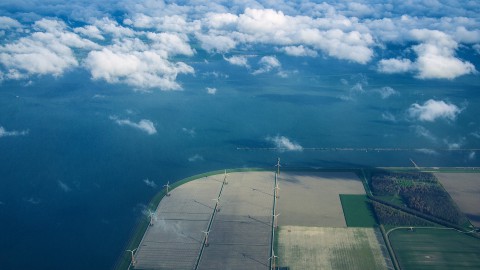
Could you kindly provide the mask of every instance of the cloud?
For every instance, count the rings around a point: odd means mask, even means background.
[[[124,52],[120,50],[113,50],[110,48],[104,48],[100,51],[94,51],[90,52],[85,60],[85,66],[89,69],[94,80],[102,79],[110,83],[124,83],[141,89],[146,88],[158,88],[162,90],[177,90],[182,88],[176,81],[177,74],[190,74],[194,72],[192,67],[182,62],[173,63],[167,60],[167,55],[161,52],[149,50]]]
[[[438,140],[429,130],[422,126],[414,126],[414,129],[417,136],[426,138],[427,139],[433,142],[435,142]]]
[[[143,179],[143,181],[146,185],[150,187],[155,188],[157,187],[157,185],[153,180],[149,180],[147,177],[147,179]]]
[[[13,79],[23,78],[26,75],[38,74],[39,75],[45,75],[50,74],[56,76],[60,76],[67,70],[78,66],[78,62],[73,52],[72,48],[81,49],[91,49],[100,47],[96,43],[80,37],[76,34],[68,31],[68,27],[62,21],[45,19],[42,19],[34,23],[33,28],[36,31],[26,37],[22,37],[17,42],[9,43],[0,46],[0,62],[10,72],[15,72],[23,76],[9,77]]]
[[[378,71],[382,73],[392,74],[393,73],[403,73],[408,72],[414,70],[414,64],[408,59],[383,59],[379,61],[378,66]]]
[[[383,114],[382,112],[382,116],[381,114],[383,120],[391,122],[396,122],[397,120],[395,116],[389,112],[384,112]]]
[[[424,154],[433,155],[439,155],[439,153],[432,149],[428,149],[425,148],[421,149],[417,149],[414,151],[419,152]]]
[[[214,52],[223,53],[227,52],[236,47],[236,41],[232,38],[228,36],[210,34],[204,35],[206,34],[197,33],[196,37],[201,43],[201,47],[205,50],[209,52]]]
[[[59,180],[58,179],[57,183],[60,188],[65,192],[70,192],[72,189],[65,183]]]
[[[5,29],[18,28],[22,28],[22,24],[16,20],[9,17],[4,16],[0,16],[0,29]]]
[[[217,91],[217,89],[215,88],[206,87],[207,93],[211,95],[215,95]]]
[[[42,201],[40,199],[32,197],[28,198],[23,198],[23,200],[31,204],[36,205],[40,204]]]
[[[471,151],[473,152],[470,152],[468,156],[469,160],[474,160],[476,156],[476,152],[475,151]]]
[[[385,86],[387,87],[378,88],[380,89],[376,89],[373,91],[379,93],[382,98],[382,99],[386,99],[394,95],[399,95],[399,92],[394,89],[391,87]]]
[[[249,67],[248,62],[248,58],[245,56],[232,56],[229,58],[224,56],[224,60],[225,60],[231,64],[234,65],[240,66]]]
[[[315,57],[319,54],[316,51],[303,46],[304,45],[300,45],[298,46],[287,46],[282,48],[281,50],[285,52],[287,55],[294,56],[304,56]]]
[[[478,139],[480,139],[480,132],[476,131],[475,132],[471,132],[470,135]]]
[[[105,40],[105,39],[101,33],[101,32],[96,26],[92,25],[87,25],[83,27],[78,27],[73,29],[74,32],[77,33],[81,34],[87,37],[96,39],[101,40]]]
[[[116,116],[110,116],[110,119],[114,121],[119,125],[122,126],[129,126],[142,131],[148,134],[149,135],[153,135],[157,133],[157,131],[153,122],[149,120],[145,119],[140,120],[138,123],[133,122],[128,119],[120,119]]]
[[[274,69],[280,68],[281,66],[281,64],[275,56],[263,56],[259,61],[258,63],[260,67],[260,68],[256,70],[251,74],[256,75],[264,73],[269,72]]]
[[[419,79],[454,79],[460,76],[475,73],[477,72],[473,64],[467,61],[463,61],[455,56],[455,52],[458,47],[458,43],[450,36],[438,30],[418,29],[412,29],[409,34],[415,40],[421,43],[412,47],[412,50],[417,54],[417,58],[414,63],[407,59],[383,59],[379,61],[378,70],[384,73],[402,73],[412,71],[416,72]]]
[[[0,126],[0,138],[3,137],[8,137],[23,136],[28,135],[29,131],[29,130],[18,131],[12,130],[14,131],[8,131],[2,126]]]
[[[281,151],[303,151],[303,147],[299,144],[290,140],[290,139],[284,136],[276,135],[278,136],[272,137],[267,137],[266,140],[273,143],[278,150]]]
[[[189,136],[194,137],[196,134],[196,132],[194,128],[190,129],[186,128],[182,128],[182,131],[189,135]]]
[[[462,110],[455,105],[444,101],[439,101],[431,99],[427,101],[422,105],[416,103],[412,104],[408,110],[408,115],[412,118],[422,121],[432,122],[438,119],[446,119],[451,121],[455,120],[457,116]]]
[[[203,157],[198,154],[195,154],[195,155],[188,158],[189,163],[190,162],[203,161],[204,159]]]

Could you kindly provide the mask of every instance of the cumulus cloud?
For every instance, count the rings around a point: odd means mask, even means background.
[[[4,16],[0,16],[0,29],[5,29],[18,28],[22,28],[22,24],[16,20],[9,17]]]
[[[217,89],[215,88],[206,87],[207,93],[211,95],[215,95],[217,91]]]
[[[147,179],[143,179],[143,182],[148,186],[152,188],[156,188],[157,186],[157,185],[153,180],[149,180],[147,177]]]
[[[303,147],[299,144],[295,142],[284,136],[276,135],[278,136],[272,137],[267,137],[266,140],[274,144],[276,148],[280,151],[303,151]]]
[[[281,64],[275,56],[265,56],[261,58],[258,63],[260,67],[260,68],[256,70],[251,74],[255,75],[264,73],[269,72],[274,69],[277,69],[281,67]]]
[[[167,60],[167,55],[161,52],[150,50],[125,52],[109,48],[103,48],[102,50],[90,52],[85,60],[85,65],[90,71],[93,79],[97,80],[102,79],[110,83],[125,83],[140,88],[158,88],[164,90],[177,90],[182,88],[176,81],[177,74],[189,74],[194,72],[192,67],[182,62],[173,63]]]
[[[451,121],[455,120],[457,116],[462,110],[454,104],[448,103],[444,101],[439,101],[431,99],[422,104],[415,103],[411,105],[407,112],[410,117],[420,121],[432,122],[438,119],[446,119]]]
[[[15,130],[11,131],[6,130],[3,126],[0,126],[0,138],[3,137],[9,137],[20,136],[24,136],[28,134],[29,132],[28,130],[18,131]]]
[[[315,57],[319,54],[316,51],[309,48],[302,46],[304,45],[301,45],[297,46],[287,46],[282,48],[281,50],[285,52],[287,55],[294,56],[304,56]]]
[[[224,56],[224,60],[225,60],[229,63],[233,65],[248,67],[248,58],[245,56],[234,56],[228,57],[230,58]]]
[[[408,59],[383,59],[379,61],[378,66],[378,71],[385,73],[391,74],[394,73],[403,73],[411,71],[414,69],[414,64]]]
[[[140,120],[138,123],[132,122],[131,120],[127,119],[120,119],[116,116],[110,116],[111,121],[112,120],[117,124],[121,126],[128,126],[142,131],[150,135],[153,135],[157,133],[157,131],[153,122],[149,120],[145,119]]]
[[[49,74],[57,76],[61,75],[66,70],[78,66],[78,61],[74,54],[72,48],[83,49],[91,49],[100,47],[96,43],[82,38],[76,34],[68,31],[66,24],[57,20],[41,19],[33,25],[34,32],[28,36],[20,38],[17,42],[9,43],[0,46],[0,62],[10,72],[16,72],[21,75],[26,74],[28,75],[33,74],[44,75]],[[23,76],[9,77],[13,79],[18,78],[22,78]]]
[[[455,54],[458,44],[452,37],[438,30],[418,29],[412,29],[409,33],[413,39],[422,43],[412,47],[412,49],[417,55],[417,59],[413,62],[408,59],[382,59],[378,65],[378,71],[385,73],[402,73],[410,71],[416,72],[419,79],[453,79],[463,75],[476,73],[476,69],[472,63],[457,58]]]

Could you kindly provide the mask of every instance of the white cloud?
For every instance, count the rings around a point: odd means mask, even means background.
[[[384,112],[383,114],[382,112],[382,116],[381,114],[383,120],[391,122],[396,122],[397,120],[395,116],[389,112]]]
[[[378,66],[378,71],[380,72],[389,74],[394,73],[403,73],[408,72],[414,69],[414,66],[412,62],[408,59],[383,59],[379,61]]]
[[[195,155],[188,158],[189,163],[190,162],[203,161],[204,159],[203,157],[198,154],[195,154]]]
[[[22,28],[22,24],[16,20],[9,17],[4,16],[0,16],[0,29],[5,29],[18,28]]]
[[[472,63],[460,59],[455,56],[455,52],[458,47],[458,43],[450,36],[438,30],[418,29],[413,29],[408,33],[414,40],[422,43],[412,47],[413,51],[417,54],[417,58],[413,63],[408,59],[382,59],[378,65],[378,71],[385,73],[401,73],[411,71],[417,72],[417,77],[421,79],[453,79],[463,75],[476,73],[476,69]]]
[[[66,70],[78,66],[78,62],[71,48],[86,49],[98,48],[100,46],[91,41],[80,37],[76,34],[68,31],[65,23],[55,20],[42,19],[36,22],[33,27],[36,31],[26,37],[20,38],[17,42],[4,44],[0,46],[0,61],[11,74],[16,74],[19,76],[11,76],[8,78],[15,79],[23,78],[27,74],[34,74],[45,75],[49,74],[57,76],[61,75]]]
[[[149,120],[145,119],[140,120],[138,123],[133,122],[128,119],[119,119],[118,117],[114,116],[110,116],[110,119],[114,121],[119,125],[122,126],[129,126],[145,132],[150,135],[153,135],[157,133],[157,131],[153,122]]]
[[[378,89],[373,90],[378,93],[379,93],[382,98],[382,99],[386,99],[394,95],[399,95],[398,91],[397,91],[391,87],[385,86],[387,87],[383,87]]]
[[[149,180],[148,178],[146,179],[143,180],[143,181],[146,185],[150,187],[155,188],[157,187],[157,185],[153,180]]]
[[[295,142],[284,136],[280,136],[278,135],[274,137],[267,137],[266,140],[273,143],[275,146],[280,151],[302,151],[303,147],[299,144]]]
[[[227,52],[236,47],[236,42],[235,40],[228,36],[221,35],[209,34],[206,35],[198,33],[196,37],[201,43],[201,47],[207,51],[210,52],[216,52],[223,53]]]
[[[72,189],[65,183],[59,180],[58,179],[57,183],[60,188],[65,192],[70,192]]]
[[[87,25],[83,27],[78,27],[73,29],[75,33],[79,33],[85,36],[96,39],[100,40],[104,40],[106,39],[102,36],[101,32],[96,26],[92,25]]]
[[[248,62],[248,58],[245,56],[232,56],[229,58],[224,56],[224,60],[225,60],[231,64],[234,65],[240,66],[249,67]]]
[[[275,56],[263,56],[259,61],[258,63],[260,67],[260,68],[256,70],[251,74],[255,75],[263,73],[269,72],[274,69],[280,68],[281,66],[281,64]]]
[[[455,105],[444,101],[439,101],[431,99],[422,104],[415,103],[411,105],[407,112],[408,112],[409,116],[420,121],[425,121],[432,122],[436,120],[441,118],[453,121],[455,120],[457,116],[462,110]]]
[[[468,157],[470,160],[474,160],[476,156],[476,152],[474,151],[473,151],[469,153]]]
[[[472,46],[474,50],[475,50],[477,54],[480,54],[480,44],[476,44]]]
[[[207,93],[211,95],[215,95],[217,91],[217,89],[215,88],[206,87]]]
[[[192,67],[182,62],[173,63],[167,60],[167,55],[161,52],[148,50],[146,51],[139,51],[123,52],[117,48],[105,48],[100,51],[94,51],[90,52],[85,60],[85,65],[90,71],[94,80],[103,79],[110,83],[124,83],[141,88],[159,88],[163,90],[177,90],[182,88],[176,81],[177,74],[189,74],[194,72]],[[112,49],[118,49],[113,52]]]
[[[438,151],[437,153],[436,151],[432,149],[428,149],[424,148],[425,149],[417,149],[414,151],[419,152],[424,154],[433,155],[438,155]]]
[[[319,54],[316,51],[309,48],[302,46],[304,45],[301,45],[297,46],[287,46],[282,48],[281,50],[285,52],[287,55],[294,56],[304,56],[315,57]]]
[[[435,142],[438,140],[429,130],[422,126],[414,126],[414,129],[417,136],[426,138],[427,139],[433,142]]]
[[[29,132],[28,130],[18,131],[12,130],[14,131],[8,131],[2,126],[0,126],[0,138],[2,137],[6,137],[23,136],[27,135]]]

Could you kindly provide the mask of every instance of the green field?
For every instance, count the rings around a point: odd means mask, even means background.
[[[458,232],[453,230],[425,229],[417,228],[412,231],[405,229],[394,230],[390,233],[389,238],[397,259],[402,270],[415,269],[480,269],[480,239],[475,238]]]
[[[348,227],[372,227],[377,225],[377,223],[371,207],[369,203],[366,195],[358,195],[340,194],[340,198],[345,219]]]

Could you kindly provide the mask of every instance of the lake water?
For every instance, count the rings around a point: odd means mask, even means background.
[[[282,65],[283,78],[275,71],[254,76],[246,68],[229,65],[221,55],[208,55],[201,52],[187,62],[195,68],[195,75],[182,76],[177,79],[183,86],[183,91],[153,91],[149,93],[136,91],[125,85],[91,81],[89,74],[79,70],[68,73],[61,77],[38,77],[31,82],[5,81],[0,86],[0,124],[5,130],[28,131],[24,136],[5,136],[0,138],[0,261],[3,269],[110,269],[121,254],[136,221],[142,214],[143,207],[167,181],[173,182],[194,174],[226,168],[251,167],[272,167],[280,156],[285,167],[412,166],[410,157],[420,166],[480,166],[478,153],[470,151],[428,153],[416,151],[387,152],[341,151],[312,151],[307,148],[422,148],[445,149],[449,147],[479,148],[480,82],[476,75],[462,77],[452,81],[415,79],[409,74],[404,76],[379,74],[368,67],[325,58],[298,58],[277,56]],[[429,99],[445,100],[463,109],[456,120],[438,120],[434,122],[421,122],[408,118],[407,109],[414,103],[422,104]],[[260,149],[275,147],[271,139],[277,136],[283,136],[307,149],[300,151],[280,151]],[[118,125],[112,118],[137,122],[146,118],[154,123],[157,133],[152,135],[127,125]],[[392,87],[399,93],[383,100],[378,89]],[[143,180],[149,178],[157,187],[148,186]],[[218,89],[215,94],[208,94],[206,87]],[[256,148],[249,152],[238,148]]]

